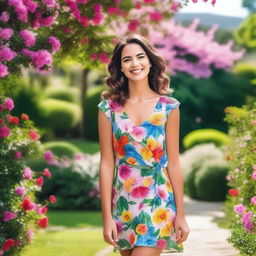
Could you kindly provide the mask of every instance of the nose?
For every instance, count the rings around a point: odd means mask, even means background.
[[[135,58],[133,59],[132,60],[132,65],[133,67],[137,65],[138,63],[139,65],[139,61]]]

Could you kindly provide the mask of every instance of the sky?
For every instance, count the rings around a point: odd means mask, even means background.
[[[248,14],[248,13],[247,9],[243,8],[242,7],[242,0],[217,0],[215,6],[212,6],[211,1],[212,0],[210,0],[206,3],[201,0],[198,0],[198,3],[194,3],[190,0],[188,5],[179,11],[179,13],[207,13],[220,15],[238,17],[245,18]]]

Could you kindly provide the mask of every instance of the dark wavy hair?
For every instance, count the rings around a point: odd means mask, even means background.
[[[170,81],[169,77],[165,74],[166,66],[163,57],[159,55],[153,45],[149,43],[147,39],[140,35],[136,34],[131,34],[126,37],[121,39],[116,45],[114,49],[111,61],[108,66],[108,70],[111,76],[105,78],[105,81],[109,89],[102,92],[101,98],[106,99],[110,99],[123,105],[125,101],[129,96],[128,83],[128,79],[121,71],[121,55],[123,48],[127,45],[132,43],[136,43],[140,45],[144,50],[148,57],[152,65],[149,72],[148,77],[149,84],[150,88],[159,94],[171,94],[174,90],[169,87]]]

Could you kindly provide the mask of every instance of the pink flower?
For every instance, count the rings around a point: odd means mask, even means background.
[[[23,178],[29,180],[33,179],[32,178],[32,170],[28,167],[26,167],[23,172]]]
[[[9,15],[7,11],[3,11],[0,16],[0,21],[4,22],[8,22],[9,18]]]
[[[168,194],[164,186],[159,186],[157,189],[157,193],[160,198],[164,200],[168,199]]]
[[[122,106],[118,103],[115,101],[109,100],[109,104],[111,111],[118,111],[122,109]]]
[[[243,204],[238,204],[240,205],[236,205],[234,206],[234,210],[236,213],[243,214],[245,212],[246,208]]]
[[[119,168],[119,174],[121,178],[125,180],[126,179],[131,175],[131,167],[128,165],[122,164],[124,165],[120,165]]]
[[[158,21],[158,22],[162,20],[163,18],[162,14],[160,12],[154,11],[156,12],[151,12],[150,15],[150,19],[154,21]]]
[[[23,39],[25,43],[26,47],[30,47],[35,45],[36,39],[34,35],[31,31],[27,30],[24,30],[20,31],[19,35],[20,33],[20,35]]]
[[[48,151],[44,152],[44,159],[47,163],[51,165],[56,165],[57,167],[58,163],[58,162],[55,158],[52,152],[51,151]]]
[[[23,200],[23,202],[21,204],[22,208],[26,211],[28,211],[36,209],[36,204],[30,201],[30,196],[26,196]]]
[[[140,141],[144,138],[145,138],[146,133],[146,129],[143,127],[141,127],[133,126],[133,130],[132,130],[131,134],[135,139],[136,137],[136,140]]]
[[[98,56],[99,60],[103,63],[108,63],[109,61],[109,59],[106,53],[102,52],[98,54]]]
[[[56,1],[54,0],[43,0],[43,1],[47,7],[48,8],[54,8],[56,5]]]
[[[36,52],[33,52],[31,55],[31,57],[32,61],[36,68],[36,69],[40,71],[42,69],[46,66],[48,66],[52,64],[52,57],[50,53],[46,50],[40,50]]]
[[[36,211],[39,215],[46,214],[48,210],[47,207],[43,206],[38,208],[37,207]]]
[[[139,24],[138,20],[131,20],[128,25],[128,29],[131,31],[135,31],[139,25]]]
[[[36,179],[36,184],[40,187],[44,186],[43,185],[44,180],[42,176],[40,176],[40,177]]]
[[[251,124],[256,125],[256,120],[252,120],[254,121],[251,121]]]
[[[49,198],[51,203],[53,203],[57,202],[56,197],[54,195],[50,195]]]
[[[35,141],[39,139],[39,136],[36,131],[32,130],[29,131],[29,136],[31,140],[35,140]]]
[[[251,198],[251,204],[255,205],[256,203],[256,196],[255,196]]]
[[[131,196],[135,198],[146,198],[149,193],[150,189],[147,187],[141,186],[137,186],[139,187],[134,188],[131,193]]]
[[[48,168],[45,168],[43,174],[45,176],[49,178],[51,178],[51,174]]]
[[[28,236],[26,237],[29,243],[33,242],[32,241],[32,237],[34,234],[35,233],[31,230],[28,230],[26,235]]]
[[[17,214],[13,212],[5,211],[3,214],[3,220],[4,222],[8,222],[8,221],[13,219],[17,217]]]
[[[0,128],[0,138],[3,137],[1,138],[5,138],[9,136],[10,135],[10,131],[8,127],[6,126],[4,126]]]
[[[244,227],[247,231],[251,230],[252,226],[252,220],[251,222],[252,213],[250,210],[248,213],[244,214],[242,218],[241,219],[242,222]]]
[[[17,56],[16,52],[12,51],[9,47],[5,46],[4,47],[0,49],[0,61],[10,61]]]
[[[80,42],[84,44],[87,44],[89,42],[89,38],[87,37],[85,37],[81,39]]]
[[[118,235],[119,234],[122,232],[122,227],[123,223],[120,221],[117,221],[115,222],[116,226]]]
[[[175,12],[179,11],[178,10],[181,6],[179,1],[175,1],[173,2],[172,2],[171,6],[171,10]]]
[[[158,240],[157,241],[157,246],[158,248],[162,248],[162,249],[166,248],[166,240],[162,239]]]
[[[90,59],[93,60],[93,61],[97,59],[97,55],[94,53],[90,55]]]
[[[13,29],[9,28],[0,28],[0,38],[4,39],[5,40],[9,40],[11,37],[13,33]]]
[[[256,180],[256,171],[253,171],[252,175],[252,179]]]
[[[18,151],[16,152],[15,153],[15,158],[20,159],[22,156],[22,152]]]
[[[0,78],[4,77],[9,74],[8,67],[5,65],[0,63]]]
[[[49,39],[49,43],[50,43],[52,47],[52,51],[54,52],[58,51],[61,45],[59,40],[55,37],[54,36],[50,36]]]
[[[144,3],[154,3],[155,0],[144,0]]]
[[[9,110],[10,112],[14,107],[14,103],[12,99],[8,97],[7,97],[4,102],[4,104],[5,108]]]
[[[23,187],[18,187],[15,189],[15,193],[19,196],[21,196],[25,194],[26,193],[26,189]]]
[[[23,4],[25,5],[27,9],[30,13],[34,13],[36,10],[38,6],[38,3],[35,2],[31,0],[23,0]]]
[[[110,7],[107,8],[107,13],[110,14],[118,14],[120,10],[119,8],[110,6]]]

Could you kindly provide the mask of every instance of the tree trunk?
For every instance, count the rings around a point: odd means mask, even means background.
[[[80,102],[81,104],[82,114],[80,128],[80,137],[83,138],[84,138],[85,134],[85,125],[84,127],[85,121],[86,112],[85,109],[85,100],[87,92],[88,87],[88,83],[87,78],[89,73],[89,69],[86,68],[82,70],[81,88]]]

